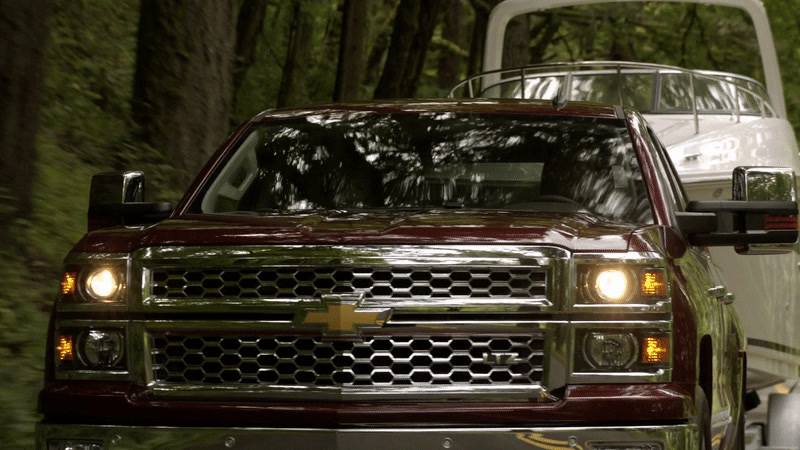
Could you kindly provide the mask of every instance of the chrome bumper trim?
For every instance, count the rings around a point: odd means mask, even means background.
[[[470,449],[502,448],[508,449],[589,450],[600,444],[660,443],[663,449],[693,449],[699,447],[697,426],[693,424],[663,426],[613,427],[505,428],[415,428],[342,429],[228,428],[152,427],[84,425],[59,425],[38,423],[36,429],[37,449],[45,449],[49,440],[61,439],[102,441],[105,449],[128,448],[151,448],[174,449],[194,448],[243,449],[281,448],[350,449],[373,449],[379,447],[383,450],[415,448]]]

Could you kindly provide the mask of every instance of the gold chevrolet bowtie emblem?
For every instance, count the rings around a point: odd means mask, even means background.
[[[368,326],[382,327],[391,313],[391,308],[359,308],[363,297],[341,296],[332,295],[323,297],[322,302],[325,310],[319,311],[308,311],[302,322],[303,325],[324,325],[323,335],[357,335],[360,328]]]

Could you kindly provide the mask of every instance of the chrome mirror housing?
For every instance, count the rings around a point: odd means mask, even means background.
[[[90,207],[100,205],[135,202],[143,202],[145,186],[144,181],[144,173],[140,171],[127,171],[125,172],[110,172],[97,174],[92,177],[90,192],[90,199],[89,203]]]
[[[733,200],[746,201],[750,200],[763,201],[796,201],[796,186],[795,175],[792,169],[783,167],[736,167],[733,173]]]
[[[733,200],[740,201],[786,201],[797,202],[797,192],[796,179],[793,169],[784,167],[741,167],[734,168],[733,175]],[[735,247],[738,254],[780,254],[793,252],[794,244],[752,244]]]
[[[144,174],[139,171],[129,171],[125,172],[111,172],[94,175],[91,184],[87,228],[91,231],[112,226],[123,225],[137,225],[155,223],[168,217],[172,211],[169,203],[157,202],[145,203],[145,187]]]

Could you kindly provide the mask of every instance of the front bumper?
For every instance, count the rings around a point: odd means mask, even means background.
[[[103,449],[143,448],[180,449],[190,448],[213,449],[310,448],[319,449],[473,449],[501,448],[506,449],[583,450],[602,449],[692,449],[699,448],[697,426],[693,424],[661,426],[607,427],[489,428],[445,428],[411,429],[403,428],[351,429],[239,428],[156,427],[87,425],[70,425],[41,423],[36,426],[37,449],[45,449],[57,440],[64,441],[95,443],[101,446],[84,448]]]

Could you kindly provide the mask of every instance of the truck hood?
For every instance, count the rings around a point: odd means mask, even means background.
[[[553,245],[577,252],[586,251],[623,252],[628,250],[632,235],[637,228],[632,225],[610,223],[585,213],[541,213],[513,211],[439,210],[349,212],[334,211],[271,215],[188,215],[165,220],[155,225],[144,227],[115,227],[88,233],[76,246],[75,251],[96,252],[129,252],[138,248],[152,246],[218,245],[337,244],[480,244]]]

